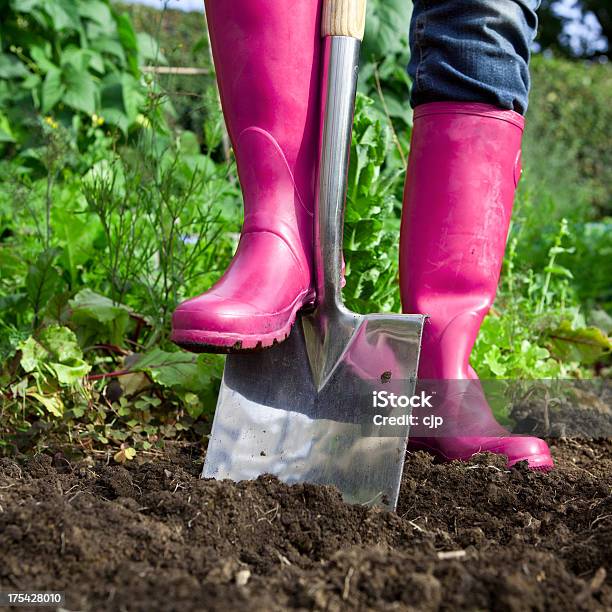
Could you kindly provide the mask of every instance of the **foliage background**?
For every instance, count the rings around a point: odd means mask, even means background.
[[[219,356],[183,354],[168,342],[170,314],[178,302],[209,287],[224,270],[235,248],[241,221],[240,191],[218,101],[203,15],[112,4],[105,0],[13,0],[0,6],[0,328],[0,452],[21,453],[45,445],[67,444],[88,451],[112,452],[120,462],[179,437],[200,438],[207,434],[224,361]],[[481,331],[473,357],[474,367],[486,378],[608,377],[612,321],[610,213],[611,155],[610,142],[612,73],[610,65],[536,55],[532,68],[534,86],[525,135],[524,168],[498,298]],[[412,123],[407,75],[409,2],[391,0],[370,2],[354,128],[345,233],[346,302],[357,311],[399,311],[397,248],[403,180]],[[198,66],[207,72],[197,76],[158,75],[143,66]]]

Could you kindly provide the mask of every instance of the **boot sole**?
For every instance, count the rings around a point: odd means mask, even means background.
[[[295,322],[298,312],[311,312],[314,308],[315,295],[313,291],[308,291],[294,302],[289,320],[279,329],[263,334],[257,334],[249,335],[237,333],[210,332],[203,330],[189,330],[185,329],[173,330],[170,340],[185,350],[196,353],[235,354],[254,353],[272,347],[282,342],[288,337]]]

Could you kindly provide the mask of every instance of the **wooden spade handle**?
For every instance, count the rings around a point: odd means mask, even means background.
[[[322,36],[345,36],[355,38],[361,41],[363,38],[365,25],[366,11],[366,0],[324,0],[322,22]]]

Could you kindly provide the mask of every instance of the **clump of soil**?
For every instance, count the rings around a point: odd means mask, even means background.
[[[550,474],[532,473],[523,466],[507,472],[500,458],[484,454],[470,463],[436,464],[423,452],[407,456],[398,514],[344,504],[335,488],[308,485],[286,486],[269,476],[241,484],[199,480],[202,457],[196,447],[173,448],[165,458],[122,466],[89,462],[71,463],[63,455],[40,455],[23,464],[0,458],[0,590],[65,590],[68,610],[230,610],[343,609],[347,608],[437,610],[477,609],[508,610],[603,610],[612,608],[612,581],[609,569],[612,552],[612,442],[555,442],[553,449],[558,468]]]

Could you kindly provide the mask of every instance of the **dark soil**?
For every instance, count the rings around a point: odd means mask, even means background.
[[[467,464],[435,464],[425,453],[408,455],[398,514],[344,504],[334,488],[305,485],[288,487],[269,477],[241,484],[198,480],[202,459],[196,447],[176,447],[165,457],[123,466],[86,461],[71,463],[61,455],[40,455],[23,464],[0,458],[0,590],[64,590],[69,610],[284,610],[289,609],[460,610],[612,610],[612,442],[554,442],[553,450],[558,469],[549,474],[529,472],[524,466],[507,472],[500,459],[486,454]]]

